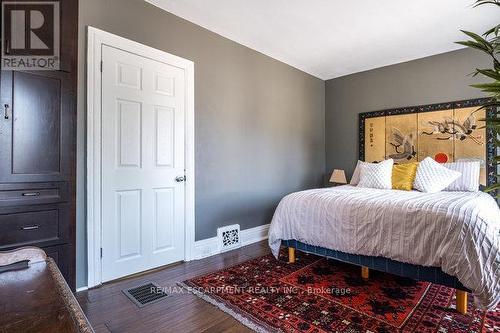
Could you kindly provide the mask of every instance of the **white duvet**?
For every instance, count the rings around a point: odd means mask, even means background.
[[[353,254],[384,257],[407,263],[425,266],[437,266],[447,273],[458,278],[461,283],[472,291],[475,297],[476,304],[483,308],[492,309],[500,302],[500,211],[496,202],[490,195],[482,192],[442,192],[430,194],[413,191],[384,190],[361,188],[347,185],[333,188],[307,190],[290,194],[283,198],[276,210],[269,231],[269,244],[274,255],[278,255],[281,240],[293,239],[309,244]]]

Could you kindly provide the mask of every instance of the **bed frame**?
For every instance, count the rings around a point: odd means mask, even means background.
[[[370,269],[405,277],[411,278],[420,281],[425,281],[450,287],[456,289],[456,307],[457,311],[463,314],[467,314],[467,292],[471,292],[461,284],[457,278],[445,273],[438,267],[428,267],[404,263],[386,258],[350,254],[343,252],[306,244],[296,240],[282,240],[282,245],[288,247],[288,259],[289,263],[294,263],[296,259],[296,255],[295,250],[313,254],[351,264],[361,266],[361,275],[363,279],[368,279]]]

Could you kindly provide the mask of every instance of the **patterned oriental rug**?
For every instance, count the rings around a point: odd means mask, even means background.
[[[248,261],[226,269],[185,281],[180,284],[195,294],[226,312],[248,327],[258,332],[338,332],[361,333],[410,332],[441,333],[476,332],[500,332],[500,305],[495,311],[487,312],[476,310],[469,296],[469,311],[467,315],[461,315],[454,309],[455,289],[429,283],[417,281],[371,270],[369,280],[362,280],[359,267],[315,256],[297,252],[297,262],[289,265],[283,252],[278,262],[271,254]]]

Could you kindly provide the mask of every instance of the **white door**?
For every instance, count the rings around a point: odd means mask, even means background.
[[[185,137],[185,73],[182,69],[108,46],[103,46],[102,53],[102,179],[102,282],[107,281],[184,259],[185,197],[184,173]]]

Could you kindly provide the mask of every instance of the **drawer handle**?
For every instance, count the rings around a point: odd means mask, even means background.
[[[22,193],[22,196],[29,196],[27,197],[39,196],[40,194],[40,192],[25,192],[27,193]]]
[[[21,230],[34,230],[39,228],[39,226],[37,225],[33,225],[35,226],[31,226],[21,227]]]

